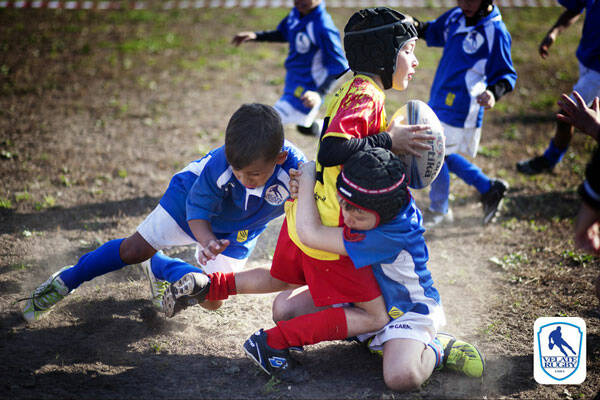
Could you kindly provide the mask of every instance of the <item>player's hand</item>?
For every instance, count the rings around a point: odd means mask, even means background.
[[[232,44],[236,46],[236,47],[245,42],[249,41],[256,40],[257,37],[255,32],[245,31],[246,32],[241,32],[235,35],[231,42]]]
[[[574,240],[577,247],[591,254],[600,255],[600,212],[596,210],[583,201],[575,222],[575,235]]]
[[[476,97],[476,99],[479,105],[484,107],[484,109],[490,109],[494,107],[496,101],[494,96],[492,92],[489,90],[487,90],[482,93]]]
[[[549,53],[549,49],[552,45],[556,39],[556,35],[551,32],[549,32],[543,39],[539,46],[538,50],[540,55],[542,59],[546,59],[548,57]]]
[[[562,94],[558,102],[562,112],[557,114],[557,119],[572,125],[593,138],[598,142],[600,139],[600,100],[597,96],[593,101],[591,107],[588,108],[583,99],[577,91],[573,91],[573,95],[575,101],[565,94]]]
[[[392,146],[391,151],[396,154],[411,154],[417,157],[420,157],[419,150],[427,150],[431,148],[431,143],[426,143],[434,139],[434,135],[422,132],[432,129],[430,125],[403,125],[402,122],[404,118],[402,116],[394,119],[388,131],[388,133],[392,140]]]
[[[289,171],[290,179],[289,183],[290,187],[290,198],[295,199],[297,199],[299,187],[299,177],[301,176],[302,172],[299,170],[291,168]],[[301,168],[302,164],[301,162],[298,167]]]
[[[215,239],[217,240],[212,240],[204,247],[203,247],[198,256],[198,262],[202,265],[206,265],[207,262],[216,258],[216,256],[224,251],[230,243],[228,239]]]
[[[304,93],[300,98],[304,106],[308,108],[312,108],[321,103],[321,97],[318,92],[308,90],[304,92]]]

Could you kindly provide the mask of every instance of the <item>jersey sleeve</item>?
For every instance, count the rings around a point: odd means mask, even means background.
[[[323,63],[325,66],[329,75],[337,76],[343,73],[349,68],[343,50],[339,34],[336,30],[328,28],[325,26],[320,29],[316,38],[317,46],[322,50],[323,56]]]
[[[355,92],[348,92],[337,112],[330,121],[326,132],[323,138],[330,136],[342,137],[347,139],[356,138],[360,138],[368,136],[370,131],[373,126],[378,126],[379,110],[376,109],[374,99],[368,95],[357,91]]]
[[[493,85],[503,79],[507,81],[513,90],[515,86],[517,78],[517,74],[512,62],[511,51],[511,37],[507,30],[502,25],[502,29],[498,29],[489,59],[486,65],[486,74],[488,77],[488,85]]]
[[[289,40],[288,37],[288,26],[287,21],[289,17],[289,15],[286,16],[286,17],[281,20],[276,29],[276,30],[280,32],[287,42]]]
[[[209,161],[192,186],[188,194],[186,201],[186,217],[187,221],[196,219],[209,220],[214,216],[219,215],[222,210],[222,206],[225,194],[223,189],[219,188],[216,183],[217,177],[213,170],[213,166]]]
[[[357,235],[353,235],[359,239],[348,239],[344,236],[344,244],[346,251],[357,269],[359,268],[374,264],[385,263],[391,263],[406,246],[405,238],[402,233],[393,229],[393,225],[384,225],[368,231],[357,231]]]
[[[307,159],[301,150],[299,149],[290,142],[286,141],[284,145],[284,149],[288,152],[287,158],[282,167],[287,172],[291,168],[298,169],[300,163],[304,163],[307,162]]]
[[[582,13],[586,5],[586,2],[581,0],[558,0],[559,4],[564,7],[568,10],[577,13]]]
[[[439,16],[437,19],[428,22],[427,27],[424,33],[424,37],[428,47],[443,47],[446,41],[444,33],[446,28],[446,22],[450,14],[454,10],[451,10]]]

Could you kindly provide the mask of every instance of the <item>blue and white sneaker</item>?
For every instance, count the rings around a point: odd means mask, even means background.
[[[267,343],[267,333],[261,329],[247,339],[243,346],[245,352],[251,360],[263,370],[267,374],[285,382],[298,383],[305,382],[309,377],[307,372],[303,369],[299,363],[290,356],[289,348],[281,350],[271,348]]]

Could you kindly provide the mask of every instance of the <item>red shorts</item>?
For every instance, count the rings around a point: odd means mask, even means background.
[[[381,295],[380,289],[370,266],[357,269],[348,256],[340,256],[340,260],[320,260],[307,256],[289,237],[287,227],[287,221],[284,220],[275,249],[271,269],[271,275],[275,278],[288,283],[302,285],[307,284],[315,305],[319,307],[342,303],[363,302],[372,300]]]

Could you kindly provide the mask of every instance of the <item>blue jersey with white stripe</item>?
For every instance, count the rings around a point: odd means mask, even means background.
[[[224,146],[215,149],[202,158],[191,163],[172,177],[168,188],[160,201],[161,206],[173,217],[178,224],[190,237],[194,238],[187,221],[194,219],[209,220],[213,232],[218,239],[230,239],[230,244],[223,254],[237,259],[247,258],[254,247],[257,238],[264,230],[268,222],[284,213],[284,204],[289,196],[289,168],[297,168],[300,161],[305,162],[306,160],[302,152],[286,140],[282,150],[288,152],[286,161],[281,165],[276,165],[273,174],[263,187],[248,190],[236,179],[226,159]]]
[[[485,91],[488,85],[492,85],[505,78],[514,89],[517,77],[511,58],[511,37],[503,22],[498,8],[494,6],[493,11],[473,26],[466,26],[464,14],[460,8],[453,8],[428,24],[425,34],[425,38],[428,46],[445,47],[431,88],[429,104],[441,121],[451,126],[469,128],[481,127],[483,118],[484,108],[477,103],[476,97]]]
[[[430,314],[431,310],[440,305],[440,298],[439,293],[433,285],[431,274],[427,268],[428,250],[423,235],[425,230],[422,225],[422,216],[412,198],[410,203],[391,221],[368,231],[356,231],[358,239],[351,241],[344,239],[345,248],[356,268],[371,265],[385,301],[388,313],[393,318],[397,318],[405,313],[410,312],[426,315]]]
[[[588,68],[600,72],[600,1],[596,0],[558,0],[558,2],[568,10],[578,13],[582,13],[585,8],[586,13],[581,38],[576,54],[579,61]]]
[[[349,69],[341,43],[340,34],[326,10],[325,4],[321,3],[303,18],[295,7],[291,11],[279,24],[277,29],[289,43],[289,52],[285,62],[286,72],[284,94],[297,99],[292,106],[307,114],[311,109],[303,106],[299,98],[306,90],[316,91],[324,82],[329,75],[336,76]]]

